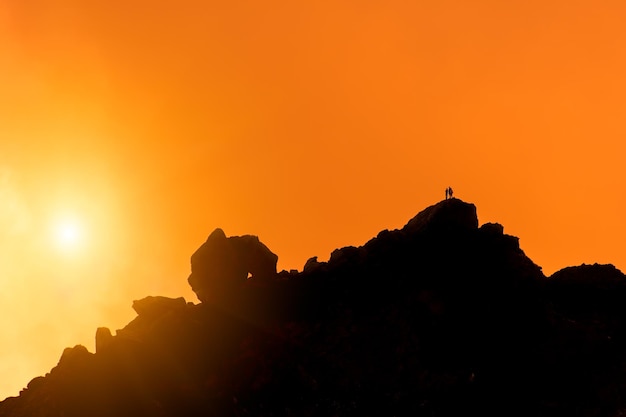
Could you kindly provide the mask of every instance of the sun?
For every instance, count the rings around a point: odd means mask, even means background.
[[[64,219],[57,222],[54,227],[53,232],[53,238],[55,246],[60,250],[64,252],[73,252],[79,249],[83,243],[83,229],[77,220]]]

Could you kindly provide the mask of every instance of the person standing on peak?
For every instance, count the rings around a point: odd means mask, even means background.
[[[448,187],[448,192],[449,198],[452,198],[453,196],[453,189],[450,187]]]
[[[449,188],[450,187],[446,188],[445,193],[445,198],[447,201],[449,194]]]

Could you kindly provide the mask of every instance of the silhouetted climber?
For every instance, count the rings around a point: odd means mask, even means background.
[[[450,186],[448,189],[448,191],[449,197],[452,198],[453,196],[453,190]]]
[[[255,236],[249,235],[227,237],[221,228],[213,231],[206,241],[191,257],[191,266],[192,272],[188,279],[188,281],[199,300],[203,302],[227,297],[250,277],[256,281],[266,281],[276,277],[276,266],[278,257],[273,253]]]
[[[446,188],[445,193],[445,199],[447,200],[449,196],[449,188],[450,187]]]

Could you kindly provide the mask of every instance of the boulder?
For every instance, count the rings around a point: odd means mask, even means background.
[[[591,265],[583,264],[582,265],[563,268],[549,277],[545,286],[548,297],[559,307],[574,317],[580,317],[601,314],[608,314],[626,317],[626,307],[623,302],[626,297],[626,276],[613,265],[595,264]]]
[[[352,263],[358,264],[365,257],[365,252],[362,248],[358,248],[353,246],[349,246],[333,250],[330,257],[329,263],[341,264]]]
[[[45,385],[45,377],[41,376],[39,376],[32,379],[31,380],[27,385],[27,389],[30,390],[35,390],[39,388],[44,385]]]
[[[276,278],[277,273],[276,266],[278,258],[269,248],[262,243],[257,236],[249,235],[227,237],[222,229],[217,228],[211,233],[206,242],[191,256],[191,274],[187,280],[200,301],[205,302],[219,298],[230,294],[249,279],[259,282],[266,282]]]
[[[86,361],[90,359],[93,354],[88,351],[87,348],[82,345],[77,345],[71,348],[69,347],[65,348],[58,363],[57,367],[72,368],[78,366]]]
[[[503,235],[504,233],[504,228],[501,224],[497,223],[484,223],[480,228],[480,230],[486,233],[493,235]]]
[[[311,273],[319,270],[324,264],[319,262],[317,256],[316,256],[309,258],[306,262],[303,268],[303,272],[307,273]]]
[[[148,296],[140,300],[134,300],[132,307],[137,313],[139,316],[155,318],[163,315],[173,310],[180,310],[186,308],[186,302],[183,297],[173,298],[162,296]]]

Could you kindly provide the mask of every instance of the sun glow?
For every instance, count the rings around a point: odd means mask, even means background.
[[[53,231],[53,238],[56,248],[64,252],[74,252],[81,248],[83,244],[84,235],[83,234],[83,229],[78,221],[65,219],[57,222]]]

